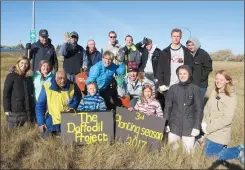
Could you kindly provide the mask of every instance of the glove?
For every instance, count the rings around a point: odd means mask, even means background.
[[[163,85],[159,87],[158,90],[161,94],[162,93],[165,91],[169,90],[169,87],[165,85]]]
[[[145,36],[142,42],[142,44],[147,44],[148,40]]]
[[[31,49],[31,43],[27,43],[26,45],[26,49]]]
[[[5,112],[5,115],[10,116],[11,114],[11,112]]]
[[[115,77],[116,83],[117,81],[117,86],[122,87],[123,85],[124,80],[124,76],[123,75],[119,75]]]
[[[168,126],[165,127],[165,132],[168,132],[166,133],[170,132],[170,127]]]
[[[208,134],[207,129],[206,131],[207,125],[207,123],[203,122],[202,121],[201,128],[202,126],[202,131],[206,134]]]
[[[198,136],[200,134],[200,130],[193,128],[191,134],[191,136],[196,137],[194,136]]]

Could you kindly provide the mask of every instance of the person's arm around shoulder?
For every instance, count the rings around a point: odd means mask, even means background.
[[[206,129],[207,133],[211,133],[224,128],[224,127],[229,126],[232,122],[235,112],[237,105],[237,95],[234,93],[230,95],[232,96],[228,98],[224,101],[223,106],[225,108],[221,109],[223,110],[223,116],[218,119],[212,119],[212,123],[209,124]]]

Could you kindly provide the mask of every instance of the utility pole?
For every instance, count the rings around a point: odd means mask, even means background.
[[[35,30],[35,0],[33,0],[32,13],[32,29]]]

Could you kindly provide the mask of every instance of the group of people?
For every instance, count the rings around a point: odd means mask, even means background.
[[[133,44],[133,38],[130,34],[125,37],[125,46],[121,46],[118,41],[116,32],[112,31],[108,33],[109,41],[103,49],[103,55],[96,49],[94,40],[88,40],[86,49],[78,44],[79,35],[74,31],[66,36],[58,55],[64,57],[62,70],[58,70],[58,62],[56,52],[46,29],[42,29],[39,33],[39,40],[35,43],[26,45],[26,55],[18,59],[16,65],[10,69],[5,81],[3,93],[3,104],[9,128],[21,126],[26,122],[37,122],[42,138],[52,135],[59,135],[60,131],[61,117],[61,112],[68,112],[72,109],[80,111],[95,111],[114,110],[117,106],[126,108],[131,111],[138,111],[150,115],[154,115],[167,120],[165,131],[168,135],[168,142],[174,150],[178,148],[180,139],[187,152],[192,152],[198,139],[203,133],[204,137],[205,155],[210,156],[215,156],[222,160],[237,158],[244,164],[244,148],[243,144],[232,148],[226,148],[231,139],[231,125],[237,104],[237,100],[235,88],[232,83],[232,79],[228,72],[224,70],[218,71],[215,76],[215,87],[204,107],[204,100],[208,84],[208,77],[212,70],[212,61],[208,53],[202,49],[199,40],[194,37],[190,37],[185,46],[181,44],[182,30],[174,29],[170,33],[172,42],[167,48],[160,50],[150,38],[145,38],[137,44]],[[85,91],[80,90],[76,83],[75,76],[81,72],[86,72],[88,76]],[[33,62],[31,67],[30,60]]]

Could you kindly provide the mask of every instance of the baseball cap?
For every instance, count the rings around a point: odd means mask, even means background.
[[[50,36],[49,35],[47,30],[45,29],[41,29],[39,32],[39,36],[46,37]]]
[[[134,62],[129,62],[128,65],[128,72],[138,72],[139,70],[136,62],[132,61]]]
[[[79,38],[78,33],[74,31],[70,33],[70,37],[74,36],[78,38]]]

